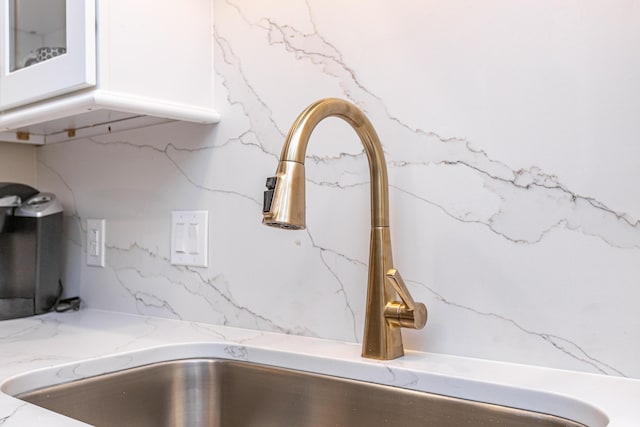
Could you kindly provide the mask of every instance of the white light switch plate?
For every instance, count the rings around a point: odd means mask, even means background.
[[[171,264],[178,265],[204,267],[208,267],[208,211],[172,211],[171,220]]]
[[[106,228],[104,219],[87,219],[87,240],[86,244],[87,264],[91,266],[105,267],[105,230]]]

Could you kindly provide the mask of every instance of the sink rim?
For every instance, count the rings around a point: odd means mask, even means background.
[[[175,360],[200,358],[250,362],[270,366],[384,385],[508,407],[557,416],[592,427],[603,427],[609,425],[609,419],[605,413],[592,404],[571,396],[496,382],[483,381],[458,375],[451,375],[414,369],[410,351],[404,360],[388,362],[374,361],[366,359],[350,360],[345,358],[279,350],[267,349],[257,346],[225,342],[195,342],[152,346],[139,350],[117,353],[70,362],[23,372],[7,378],[0,383],[0,392],[17,400],[14,396],[26,391],[131,368]],[[18,400],[23,404],[34,405]],[[424,364],[424,352],[421,359]]]
[[[566,423],[576,427],[586,427],[574,421],[548,414],[468,400],[426,392],[339,377],[259,364],[254,362],[217,358],[191,358],[159,362],[70,381],[24,392],[15,397],[59,414],[86,422],[98,422],[102,425],[107,422],[111,425],[125,420],[116,421],[109,415],[96,415],[94,410],[87,411],[87,405],[98,405],[97,410],[105,403],[105,399],[110,400],[110,404],[120,407],[120,395],[130,392],[138,396],[156,392],[159,386],[170,396],[170,413],[195,415],[188,407],[184,407],[185,396],[190,396],[187,400],[197,408],[208,407],[213,397],[214,414],[224,412],[220,393],[224,393],[226,403],[227,392],[232,396],[242,396],[255,391],[254,384],[267,382],[273,386],[284,381],[286,385],[277,390],[267,386],[276,394],[290,392],[292,388],[301,388],[288,397],[297,397],[312,384],[317,384],[309,394],[307,402],[313,402],[320,391],[329,387],[335,392],[348,389],[354,393],[354,402],[345,404],[341,397],[338,402],[331,401],[331,408],[348,406],[351,416],[358,410],[368,412],[368,406],[356,403],[372,393],[394,393],[394,399],[401,399],[392,406],[418,398],[430,410],[417,411],[417,416],[429,416],[442,417],[442,404],[454,411],[446,419],[469,416],[459,414],[459,409],[466,408],[465,413],[483,414],[476,422],[492,423],[499,419],[505,422],[525,419],[532,422]],[[230,389],[225,388],[225,383],[220,383],[207,391],[192,395],[193,387],[197,390],[201,384],[225,376],[225,372],[231,373],[236,372],[240,375],[240,383],[226,383]],[[151,419],[157,415],[155,407],[150,414],[148,405],[131,403],[135,418]],[[242,385],[242,375],[252,377],[264,380]],[[195,372],[202,373],[203,377],[197,380],[187,380]],[[85,403],[78,413],[76,395]],[[239,406],[235,398],[231,397],[230,405]],[[87,400],[77,393],[94,395]],[[290,415],[304,415],[306,411],[296,412]],[[331,399],[335,399],[335,393],[331,393]],[[342,420],[336,417],[332,422]],[[394,410],[388,407],[388,413]],[[368,391],[362,393],[363,387]],[[149,381],[140,382],[143,378]],[[381,403],[389,401],[385,398]],[[246,402],[239,407],[245,407]]]

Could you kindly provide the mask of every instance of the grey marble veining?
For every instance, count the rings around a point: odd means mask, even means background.
[[[592,426],[625,427],[635,425],[639,415],[636,396],[640,390],[640,383],[632,379],[438,354],[409,351],[405,357],[389,361],[378,361],[361,358],[358,344],[201,323],[88,309],[76,312],[54,313],[29,318],[10,320],[2,323],[14,330],[29,331],[10,343],[3,343],[0,358],[0,422],[5,426],[45,425],[50,426],[77,426],[86,424],[11,397],[25,391],[164,361],[199,358],[225,359],[280,367],[433,393],[442,395],[553,414]],[[44,332],[41,326],[56,324],[55,331]]]
[[[298,113],[315,99],[332,96],[348,99],[365,110],[382,139],[389,171],[394,260],[417,300],[426,302],[431,314],[425,330],[404,333],[406,348],[640,378],[640,319],[636,314],[640,274],[640,191],[636,185],[640,126],[629,118],[640,96],[634,77],[640,72],[640,62],[626,34],[640,36],[632,18],[640,13],[623,2],[596,4],[541,2],[513,9],[507,1],[493,1],[482,6],[456,2],[375,2],[364,9],[355,3],[310,0],[267,3],[216,0],[216,101],[223,121],[211,127],[175,123],[82,140],[48,145],[38,149],[38,186],[61,196],[67,216],[65,280],[69,294],[80,294],[89,307],[194,321],[357,342],[362,336],[368,253],[369,193],[367,161],[354,133],[338,120],[323,121],[311,139],[307,161],[307,230],[298,233],[273,230],[260,226],[263,180],[274,173],[284,136]],[[170,210],[207,209],[210,213],[209,269],[176,267],[169,263]],[[86,218],[107,219],[107,268],[86,267],[84,254]]]

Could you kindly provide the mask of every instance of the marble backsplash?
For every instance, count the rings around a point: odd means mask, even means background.
[[[80,294],[89,307],[357,342],[362,340],[370,219],[368,162],[354,132],[338,118],[321,122],[310,142],[307,161],[307,231],[274,230],[260,225],[264,179],[274,173],[284,137],[294,119],[308,104],[322,97],[344,97],[362,108],[375,126],[385,150],[390,180],[391,229],[395,262],[416,300],[426,303],[431,317],[424,331],[404,331],[404,348],[640,378],[640,318],[637,307],[640,296],[640,186],[640,119],[640,50],[640,2],[552,1],[527,2],[497,1],[351,1],[321,0],[264,2],[215,0],[216,100],[223,121],[214,127],[174,123],[38,148],[38,187],[59,194],[66,208],[65,281],[68,294]],[[175,267],[169,263],[170,212],[185,209],[207,209],[210,217],[209,268]],[[107,219],[107,268],[87,267],[84,254],[87,218]]]

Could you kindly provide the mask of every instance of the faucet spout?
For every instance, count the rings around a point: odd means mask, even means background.
[[[363,112],[356,105],[340,99],[329,98],[317,101],[305,109],[292,125],[284,144],[275,177],[268,178],[263,207],[263,224],[280,228],[295,229],[305,229],[305,185],[304,162],[309,138],[318,123],[329,116],[339,117],[349,123],[356,132],[365,149],[369,165],[371,185],[371,234],[367,301],[362,353],[363,357],[385,360],[396,358],[404,354],[400,327],[420,329],[426,324],[427,312],[424,304],[414,302],[399,274],[393,267],[389,224],[388,183],[386,163],[382,146],[373,126]],[[400,297],[401,301],[396,301],[396,292]]]

